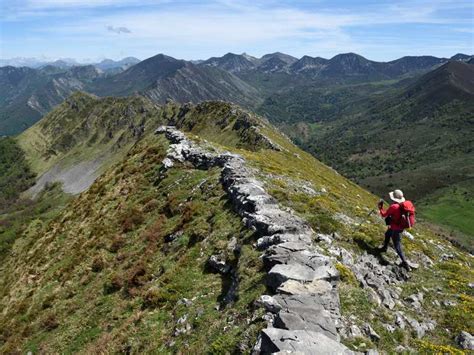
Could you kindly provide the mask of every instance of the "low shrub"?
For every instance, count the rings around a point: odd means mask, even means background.
[[[117,274],[113,274],[104,284],[103,287],[103,291],[105,295],[113,293],[119,291],[123,286],[124,282],[122,278]]]
[[[101,256],[97,256],[93,259],[92,263],[91,268],[93,272],[99,272],[104,268],[105,264],[105,262]]]
[[[144,219],[142,212],[137,208],[136,207],[132,207],[127,210],[121,217],[121,221],[122,231],[125,233],[129,232],[136,229],[139,225],[143,223]]]
[[[156,199],[152,199],[150,200],[144,204],[143,211],[147,213],[157,209],[159,205],[159,201]]]
[[[339,271],[340,275],[341,281],[346,282],[353,285],[357,285],[357,281],[355,276],[351,269],[341,263],[336,263],[335,268]]]
[[[115,253],[122,248],[126,244],[126,240],[124,236],[120,235],[115,235],[113,238],[109,247],[109,251],[113,253]]]
[[[164,235],[164,227],[167,220],[166,216],[162,215],[160,215],[156,220],[150,227],[146,229],[142,236],[149,244],[156,244]]]
[[[53,330],[59,326],[59,323],[56,317],[53,313],[48,313],[45,318],[41,321],[41,326],[44,330],[49,331]]]
[[[144,292],[143,297],[144,300],[143,307],[148,308],[154,308],[161,307],[167,304],[167,303],[174,304],[180,299],[180,295],[175,292],[169,290],[165,288],[161,288],[154,286]]]

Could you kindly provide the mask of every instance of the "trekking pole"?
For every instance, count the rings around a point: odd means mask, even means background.
[[[359,230],[359,229],[362,224],[362,222],[360,223],[353,228],[352,233],[354,233]],[[375,208],[373,209],[368,213],[367,218],[369,218],[372,214],[376,212]]]

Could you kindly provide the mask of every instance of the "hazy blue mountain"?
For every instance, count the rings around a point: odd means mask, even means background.
[[[328,60],[324,58],[318,57],[303,56],[302,58],[290,65],[290,70],[292,73],[301,74],[306,73],[315,74],[319,73],[321,69],[327,65]]]
[[[9,135],[19,133],[33,124],[56,105],[60,103],[74,91],[85,89],[86,85],[100,76],[99,71],[93,66],[80,66],[64,69],[50,65],[37,69],[23,67],[17,68],[12,66],[0,67],[0,135]]]
[[[207,60],[202,62],[201,64],[226,70],[232,73],[251,70],[255,68],[257,60],[253,61],[244,55],[240,55],[232,53],[228,53],[221,57],[212,57]]]
[[[451,60],[462,61],[469,61],[473,56],[474,55],[469,55],[461,53],[457,53],[457,54],[453,56],[450,58]]]
[[[90,86],[89,91],[101,96],[126,96],[139,93],[149,97],[156,102],[163,103],[170,99],[179,102],[199,102],[204,100],[217,99],[230,101],[247,106],[252,106],[260,101],[257,90],[229,72],[216,67],[205,65],[196,65],[190,62],[173,58],[162,54],[158,54],[141,62],[114,76],[99,79]]]
[[[116,61],[115,61],[111,59],[105,59],[98,63],[92,64],[96,67],[104,71],[117,68],[126,69],[140,62],[140,60],[134,57],[127,57],[120,60]]]

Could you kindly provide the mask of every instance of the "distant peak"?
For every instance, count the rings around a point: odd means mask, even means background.
[[[222,58],[231,57],[242,57],[243,55],[236,54],[231,52],[229,52],[225,54]]]
[[[290,65],[297,61],[298,61],[298,59],[290,55],[284,53],[278,52],[273,52],[275,53],[270,53],[265,55],[261,57],[260,61],[264,62],[277,60],[286,64]]]
[[[173,62],[177,62],[181,61],[173,57],[160,53],[143,61],[141,63],[152,61],[152,62],[159,61]]]
[[[459,61],[466,61],[470,59],[471,59],[472,55],[468,55],[463,53],[458,53],[454,55],[449,59]]]
[[[289,55],[282,52],[280,52],[276,51],[278,52],[269,53],[265,55],[264,54],[264,58],[266,56],[281,56],[281,55],[285,56],[289,56]]]
[[[313,57],[306,55],[305,55],[298,60],[303,61],[320,62],[324,62],[328,61],[327,59],[320,57]]]
[[[262,56],[262,58],[271,57],[287,57],[296,59],[298,59],[294,57],[285,53],[279,52],[275,52],[273,53],[269,53]]]
[[[347,52],[349,53],[342,53],[335,56],[331,59],[338,58],[348,57],[361,58],[366,59],[366,58],[358,54],[351,52]]]

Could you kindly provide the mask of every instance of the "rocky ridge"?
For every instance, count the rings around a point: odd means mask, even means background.
[[[329,250],[332,254],[340,257],[344,265],[352,270],[356,279],[362,288],[367,292],[370,302],[377,307],[381,306],[394,311],[394,324],[384,324],[385,329],[391,334],[398,328],[403,330],[407,327],[411,328],[418,339],[422,338],[426,332],[433,331],[437,325],[436,321],[429,318],[429,315],[423,314],[422,305],[424,298],[424,293],[420,292],[410,295],[403,300],[401,285],[411,277],[406,270],[380,256],[381,261],[375,256],[366,252],[354,259],[344,248],[335,247]],[[343,338],[350,338],[361,336],[363,332],[372,340],[378,341],[380,337],[372,328],[369,324],[365,324],[362,330],[349,319],[343,317],[342,321],[343,325],[340,332]],[[414,311],[419,315],[423,315],[423,321],[419,321],[407,314],[401,310],[394,310],[397,306],[401,307],[405,306]],[[431,261],[426,256],[427,260],[424,266]],[[418,268],[419,264],[411,264]]]
[[[202,147],[188,139],[184,133],[171,126],[161,126],[156,130],[156,134],[164,134],[171,144],[162,165],[166,171],[178,163],[191,163],[195,168],[206,169],[213,167],[222,167],[221,181],[235,209],[247,227],[253,229],[258,237],[256,247],[264,251],[263,258],[264,264],[268,270],[267,279],[268,287],[274,291],[274,295],[264,295],[256,302],[266,310],[267,328],[263,329],[254,349],[254,353],[272,353],[282,351],[293,351],[305,353],[353,353],[339,341],[340,317],[339,297],[337,290],[339,275],[330,258],[318,252],[317,246],[312,245],[316,235],[309,225],[292,211],[281,207],[276,200],[265,191],[263,182],[258,180],[252,168],[248,167],[243,157],[227,152],[218,152],[206,147]]]

